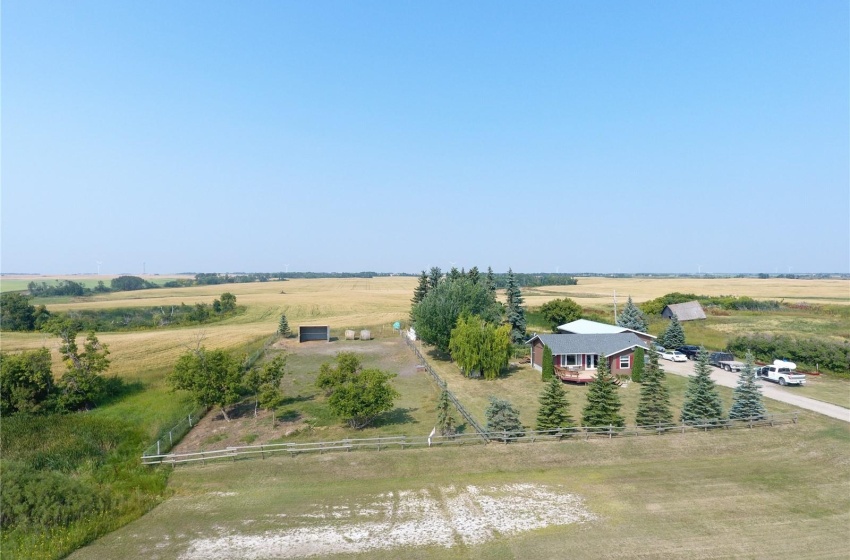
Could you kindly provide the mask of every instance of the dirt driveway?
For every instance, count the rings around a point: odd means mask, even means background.
[[[760,381],[764,397],[782,402],[847,422],[850,422],[850,409],[806,397],[774,385],[766,381]],[[694,362],[671,362],[664,360],[659,360],[666,372],[686,377],[693,376]],[[712,368],[711,378],[719,385],[732,388],[737,387],[738,373],[725,371],[717,368]]]

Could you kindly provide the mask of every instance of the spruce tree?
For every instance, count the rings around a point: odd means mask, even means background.
[[[566,393],[560,380],[553,377],[546,386],[543,392],[539,397],[540,407],[538,411],[536,425],[536,430],[541,431],[562,428],[568,428],[573,426],[573,422],[568,412],[569,404]]]
[[[695,375],[689,378],[681,415],[682,422],[689,423],[701,423],[717,419],[721,419],[723,415],[721,399],[714,382],[710,376],[709,355],[702,346],[697,354],[694,367]]]
[[[633,303],[631,296],[629,296],[626,306],[617,318],[617,325],[626,328],[645,333],[647,332],[647,322],[646,317],[642,311]]]
[[[467,274],[469,279],[473,284],[477,284],[480,280],[480,274],[479,270],[477,266],[473,266]]]
[[[631,377],[634,382],[638,383],[642,382],[645,369],[645,350],[641,347],[637,347],[633,355],[634,363],[632,369],[632,373]]]
[[[451,403],[449,399],[447,390],[443,389],[440,395],[437,407],[437,431],[443,436],[453,436],[456,432],[456,422],[451,412]]]
[[[288,324],[288,321],[285,314],[282,314],[279,322],[278,333],[285,337],[289,337],[291,334],[291,330]]]
[[[516,282],[515,278],[511,269],[509,267],[507,278],[507,287],[506,291],[507,307],[507,321],[511,326],[511,340],[515,343],[521,343],[525,341],[526,337],[526,322],[524,310],[522,306],[523,300],[520,289]]]
[[[509,401],[490,396],[490,404],[486,410],[485,415],[487,420],[486,431],[491,432],[508,432],[507,437],[514,436],[520,436],[524,434],[523,427],[519,419],[519,412]],[[493,439],[499,439],[497,436]]]
[[[432,267],[429,274],[428,281],[428,291],[432,290],[437,287],[442,277],[442,270],[438,267]]]
[[[673,416],[670,406],[669,390],[664,383],[666,374],[659,364],[657,352],[651,351],[649,355],[649,359],[642,377],[639,402],[636,415],[636,424],[640,426],[647,426],[659,424],[667,424],[672,422]]]
[[[495,276],[493,272],[491,267],[488,267],[486,278],[486,287],[495,299],[496,289],[496,285]]]
[[[551,349],[549,346],[544,345],[542,360],[542,380],[547,381],[555,378],[554,371],[554,361]]]
[[[669,349],[675,349],[685,344],[685,335],[682,327],[677,317],[673,315],[668,326],[658,339],[660,344]]]
[[[744,365],[740,373],[737,386],[733,392],[733,403],[728,414],[730,419],[761,419],[766,413],[762,400],[761,388],[756,382],[754,371],[754,359],[751,352],[747,352]]]
[[[607,356],[601,355],[599,360],[596,378],[589,385],[587,396],[587,403],[583,410],[582,419],[582,424],[587,427],[601,427],[610,425],[620,427],[624,426],[624,418],[619,413],[621,404],[616,385],[607,362]]]
[[[422,301],[427,294],[429,289],[429,281],[428,276],[424,270],[423,270],[419,278],[419,282],[417,286],[414,291],[414,295],[411,301],[413,305],[415,305]]]

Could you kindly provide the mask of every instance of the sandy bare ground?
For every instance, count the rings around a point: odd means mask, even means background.
[[[380,494],[356,506],[325,506],[299,516],[277,515],[288,528],[259,534],[242,534],[232,531],[217,537],[196,539],[179,558],[183,560],[224,560],[236,558],[254,560],[301,558],[320,555],[365,553],[371,550],[426,546],[476,545],[495,538],[552,526],[587,522],[597,518],[585,508],[579,496],[562,492],[558,487],[533,484],[511,484],[491,487],[472,486],[458,487],[454,486]],[[227,499],[231,495],[219,493],[213,499]]]

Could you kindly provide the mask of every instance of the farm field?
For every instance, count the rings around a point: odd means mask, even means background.
[[[334,558],[336,552],[363,552],[368,558],[565,558],[761,558],[842,558],[850,545],[850,429],[846,424],[803,412],[798,424],[770,428],[610,440],[573,441],[394,451],[341,453],[230,462],[203,467],[177,467],[170,480],[174,496],[144,517],[76,552],[70,559],[130,558],[175,559],[249,557],[255,559],[295,557],[307,547],[319,558]],[[494,513],[495,504],[503,504],[523,520],[532,506],[540,506],[535,519],[547,519],[550,525],[527,531]],[[418,541],[410,536],[409,528],[421,528]]]
[[[110,346],[112,364],[109,373],[125,380],[129,386],[121,396],[87,414],[141,428],[154,440],[160,429],[170,427],[193,407],[183,392],[173,392],[164,381],[176,359],[199,341],[208,347],[249,353],[261,347],[275,331],[281,312],[286,314],[293,329],[302,324],[329,324],[334,337],[342,338],[343,329],[370,329],[377,340],[366,343],[324,342],[319,347],[285,341],[291,374],[283,378],[287,401],[278,412],[281,424],[271,431],[263,428],[268,417],[252,419],[226,434],[212,432],[191,434],[184,444],[208,449],[278,440],[311,441],[368,435],[427,434],[433,424],[436,390],[425,373],[411,371],[413,354],[399,342],[391,327],[393,321],[407,321],[415,277],[385,277],[372,279],[326,279],[223,285],[113,293],[83,298],[43,299],[50,311],[143,306],[165,306],[211,302],[227,290],[247,312],[206,326],[98,333],[99,339]],[[346,347],[377,348],[398,342],[399,348],[367,358],[401,375],[393,381],[404,396],[397,403],[398,413],[364,432],[351,432],[323,410],[312,391],[312,374],[322,362]],[[808,309],[775,313],[736,312],[685,328],[689,338],[710,346],[721,347],[729,336],[750,332],[755,324],[782,332],[804,331],[842,339],[850,330],[848,315],[842,312],[820,313]],[[489,394],[503,394],[520,407],[524,424],[533,425],[541,384],[538,372],[519,367],[495,382],[464,379],[450,362],[437,365],[450,387],[482,422]],[[524,290],[528,305],[538,305],[552,297],[565,297],[563,290],[576,290],[575,298],[586,307],[610,313],[609,279],[580,279],[578,286],[552,288],[554,294],[542,295],[548,288]],[[507,466],[510,476],[502,475],[501,464],[478,477],[506,489],[520,479],[548,488],[563,475],[545,460],[537,469]],[[59,360],[58,339],[39,333],[2,333],[3,351],[49,347],[57,376],[65,369]],[[534,543],[519,535],[506,549],[490,544],[456,549],[424,548],[424,555],[512,555],[513,546],[534,547]],[[782,287],[790,293],[796,281],[748,279],[739,295],[774,297]],[[798,300],[814,302],[816,297],[837,298],[850,282],[804,281],[809,291]],[[850,383],[843,379],[826,378],[818,393],[822,399],[847,407]],[[710,287],[672,286],[666,279],[653,286],[639,282],[644,299],[673,291],[709,292]],[[447,450],[446,464],[454,470],[459,484],[473,484],[460,451]],[[433,473],[433,483],[447,489],[453,477],[436,473],[437,454],[424,457],[423,473]],[[621,390],[627,422],[632,422],[639,386],[633,385]],[[586,388],[569,388],[572,417],[579,418]],[[584,531],[588,523],[540,530],[559,541],[565,532]],[[668,375],[675,408],[680,403],[685,381]],[[320,483],[304,473],[293,472],[293,482],[309,489]],[[381,494],[391,487],[375,481],[363,483],[363,492]],[[618,297],[635,289],[631,279],[616,279]],[[399,455],[400,467],[415,475],[417,464],[405,462],[420,455]],[[413,477],[398,488],[425,488],[429,481]],[[578,465],[577,480],[595,477],[590,467]],[[680,497],[663,493],[661,507],[671,507]],[[611,465],[612,480],[622,480],[626,471]],[[176,497],[166,501],[166,507],[186,491],[175,478]],[[628,442],[616,442],[615,447],[625,453],[633,449]],[[782,492],[793,493],[787,478],[779,481]],[[316,458],[304,458],[305,464],[321,465]],[[770,411],[781,412],[781,408],[768,403]],[[490,454],[477,447],[469,453]],[[609,505],[590,511],[596,516]],[[281,503],[296,503],[283,495]],[[543,556],[555,550],[543,547]],[[719,286],[716,293],[731,293]],[[211,414],[204,422],[215,424]],[[730,393],[723,391],[727,406]],[[355,460],[368,454],[354,453]],[[352,480],[368,480],[356,475]],[[373,551],[377,555],[393,553]]]

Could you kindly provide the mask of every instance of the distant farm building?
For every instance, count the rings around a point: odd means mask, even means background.
[[[698,301],[688,302],[668,305],[663,309],[661,314],[663,318],[671,319],[675,315],[679,321],[685,321],[706,319],[705,312]]]
[[[299,342],[323,340],[323,341],[330,342],[330,327],[326,325],[324,326],[299,326]]]

